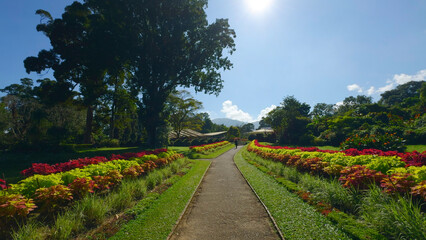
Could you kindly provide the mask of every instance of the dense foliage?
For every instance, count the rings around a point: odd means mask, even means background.
[[[272,127],[277,135],[277,140],[280,144],[293,145],[328,145],[339,146],[342,142],[342,147],[362,149],[370,148],[404,151],[404,144],[426,144],[426,94],[422,94],[426,89],[426,81],[410,82],[400,85],[395,89],[383,93],[380,100],[375,104],[370,97],[361,95],[356,97],[351,96],[344,99],[342,104],[337,105],[321,103],[316,104],[311,112],[309,105],[300,102],[292,96],[286,97],[280,105],[264,117],[262,121]]]

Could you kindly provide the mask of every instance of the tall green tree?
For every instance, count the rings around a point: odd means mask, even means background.
[[[205,11],[207,0],[185,0],[169,1],[147,0],[143,1],[137,0],[118,0],[114,1],[102,0],[86,0],[87,3],[103,15],[105,21],[113,23],[118,21],[125,27],[125,31],[117,27],[112,27],[118,32],[113,32],[118,42],[123,44],[128,48],[125,54],[132,69],[133,75],[130,85],[139,91],[141,98],[144,124],[148,137],[148,145],[153,146],[158,145],[157,136],[160,127],[168,116],[162,116],[167,98],[177,87],[194,87],[196,92],[203,92],[209,94],[219,94],[223,86],[220,70],[229,70],[233,65],[223,51],[228,49],[230,55],[235,49],[234,39],[235,34],[225,19],[218,19],[209,25]]]
[[[181,132],[186,128],[190,128],[194,130],[200,130],[202,123],[199,118],[196,117],[196,112],[202,108],[202,103],[199,101],[193,98],[189,92],[185,90],[182,90],[171,93],[167,101],[168,105],[168,109],[170,112],[169,122],[176,135],[178,139],[181,137]]]
[[[314,107],[314,108],[310,114],[312,117],[313,118],[318,118],[329,117],[333,115],[335,111],[334,106],[333,104],[319,103],[317,103]]]
[[[56,80],[62,85],[67,85],[64,83],[74,83],[74,87],[79,85],[81,94],[83,97],[83,102],[87,109],[86,114],[85,142],[89,144],[92,140],[93,111],[98,100],[107,90],[106,76],[108,68],[115,63],[110,44],[112,35],[102,17],[91,9],[87,5],[76,1],[65,8],[61,18],[55,19],[51,17],[50,13],[44,10],[37,10],[37,14],[41,16],[44,21],[37,26],[37,31],[43,32],[49,39],[52,46],[51,50],[43,50],[39,52],[38,56],[29,57],[25,59],[24,64],[27,72],[35,72],[40,73],[46,69],[53,69]]]

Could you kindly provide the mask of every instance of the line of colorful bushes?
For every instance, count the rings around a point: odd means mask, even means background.
[[[353,148],[341,151],[327,150],[321,150],[316,147],[291,147],[271,146],[259,144],[255,139],[255,145],[261,147],[271,149],[299,150],[303,152],[313,152],[330,153],[332,154],[337,153],[341,153],[348,156],[374,155],[377,156],[393,156],[398,157],[408,165],[406,166],[426,166],[426,150],[422,153],[416,152],[418,151],[408,152],[388,151],[384,151],[376,149],[368,149],[358,150]]]
[[[30,212],[37,208],[40,213],[52,213],[63,207],[68,205],[74,200],[79,199],[90,193],[106,193],[111,189],[119,185],[122,179],[131,178],[136,178],[156,168],[164,166],[184,156],[175,152],[159,149],[159,150],[140,153],[135,153],[123,154],[122,156],[114,155],[106,162],[101,162],[84,166],[67,171],[52,173],[48,175],[44,175],[36,174],[29,177],[9,186],[3,181],[4,185],[4,189],[0,191],[0,224],[8,221],[12,218],[27,216]],[[113,159],[123,157],[132,160]]]
[[[302,148],[296,148],[274,147],[261,145],[255,140],[248,145],[248,150],[255,153],[262,158],[280,162],[286,165],[295,167],[300,171],[315,174],[339,177],[339,181],[346,187],[360,190],[367,189],[370,184],[376,184],[382,187],[385,192],[393,194],[398,193],[404,194],[409,193],[426,201],[426,166],[411,166],[396,156],[361,155],[353,156],[340,152],[334,151],[334,153],[322,151],[303,151]]]
[[[222,142],[218,142],[209,144],[205,144],[197,146],[191,146],[189,147],[191,151],[193,151],[197,153],[206,153],[206,152],[215,150],[215,149],[223,147],[227,145],[232,144],[228,141],[220,141]]]
[[[112,154],[110,158],[102,157],[81,158],[51,165],[43,163],[33,163],[31,167],[20,172],[23,176],[28,177],[36,174],[45,175],[67,171],[78,168],[82,168],[89,165],[93,164],[97,164],[110,161],[122,159],[120,160],[127,160],[135,158],[140,158],[146,155],[157,155],[164,152],[167,152],[167,149],[158,149],[151,151],[144,151],[135,153],[129,152],[131,153],[126,153],[119,155]]]

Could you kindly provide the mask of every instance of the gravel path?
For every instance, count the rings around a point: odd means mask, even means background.
[[[279,239],[278,235],[275,230],[265,210],[249,187],[233,162],[233,157],[237,150],[233,149],[213,160],[211,165],[187,210],[180,222],[171,236],[172,240],[180,239],[184,240],[225,239]]]

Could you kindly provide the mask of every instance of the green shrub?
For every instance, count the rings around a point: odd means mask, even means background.
[[[107,198],[106,197],[106,201],[111,209],[112,212],[119,212],[132,206],[132,196],[131,189],[126,187],[125,188],[121,188],[119,191],[109,194]]]
[[[357,134],[348,138],[339,145],[344,150],[348,149],[353,148],[360,150],[367,149],[377,149],[385,151],[395,151],[404,152],[405,148],[405,140],[393,133],[392,134],[386,133],[385,134],[367,135],[362,136]]]
[[[69,211],[64,214],[58,215],[54,224],[52,228],[52,238],[58,240],[67,239],[71,238],[73,234],[78,232],[82,230],[84,228],[83,224],[83,220],[73,212]]]
[[[426,239],[426,228],[425,224],[426,219],[419,206],[410,199],[405,199],[401,197],[395,199],[384,193],[377,187],[373,187],[362,200],[360,207],[360,211],[361,217],[369,223],[382,234],[391,239]]]
[[[13,231],[11,235],[12,239],[15,240],[42,240],[46,239],[46,235],[45,230],[47,230],[40,227],[43,226],[39,223],[34,221],[30,221],[30,222],[21,226],[19,226],[17,230],[11,230]]]
[[[107,203],[109,202],[105,201],[104,201],[100,198],[92,195],[88,195],[76,204],[75,209],[77,213],[81,214],[84,220],[85,225],[89,227],[95,226],[101,223],[105,219],[106,215],[110,209],[110,207]]]
[[[99,147],[119,147],[120,145],[120,143],[118,139],[103,139],[105,140],[101,140],[98,144]]]
[[[156,172],[151,172],[146,178],[146,182],[148,190],[151,190],[156,186],[161,183],[162,179],[163,179],[162,174],[158,171],[154,171]]]

